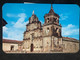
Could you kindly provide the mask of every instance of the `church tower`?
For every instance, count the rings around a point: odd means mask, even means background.
[[[45,21],[43,25],[43,41],[44,51],[62,51],[62,42],[61,29],[62,28],[61,23],[59,26],[59,15],[54,12],[52,4],[51,3],[51,8],[48,14],[44,14],[46,15],[44,17]],[[49,47],[49,48],[48,49],[48,47]],[[47,48],[47,49],[46,50],[46,48]]]
[[[57,37],[61,37],[61,26],[62,28],[61,23],[59,26],[59,15],[54,12],[52,4],[51,3],[51,8],[48,14],[44,14],[46,15],[44,17],[45,21],[43,26],[45,26],[44,29],[46,26],[50,26],[46,29],[49,31],[49,35],[52,35]]]
[[[36,29],[41,28],[41,23],[38,19],[38,18],[34,13],[34,9],[32,15],[29,19],[29,23],[25,26],[27,26],[27,31],[33,30]]]
[[[54,12],[52,4],[51,3],[51,7],[50,10],[48,14],[45,14],[44,18],[45,20],[44,24],[42,26],[41,23],[38,19],[38,17],[34,14],[34,10],[31,17],[29,18],[29,22],[26,26],[26,31],[24,33],[24,37],[23,41],[24,41],[23,45],[26,50],[30,52],[38,51],[45,52],[60,51],[62,51],[62,42],[61,29],[62,27],[59,23],[59,15]]]
[[[49,24],[54,23],[58,25],[59,25],[59,15],[54,12],[52,4],[51,3],[51,8],[48,14],[45,14],[44,19],[45,17],[45,24]]]
[[[38,46],[37,45],[40,45],[36,43],[42,39],[40,39],[40,34],[41,34],[41,22],[38,20],[38,17],[34,14],[34,10],[31,17],[29,18],[29,23],[26,25],[26,31],[24,32],[24,39],[23,40],[24,40],[24,42],[23,45],[25,49],[27,49],[27,51],[33,52],[34,50],[37,50],[37,48]],[[36,40],[38,40],[37,42]],[[39,37],[39,38],[38,38]],[[41,44],[41,43],[40,43]],[[41,46],[41,45],[40,46]]]

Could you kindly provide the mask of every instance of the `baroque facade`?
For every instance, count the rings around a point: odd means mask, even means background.
[[[67,44],[62,40],[64,40],[61,34],[61,31],[62,27],[60,23],[59,25],[59,15],[54,12],[52,5],[51,4],[51,8],[48,14],[45,14],[44,18],[45,20],[44,24],[42,25],[40,21],[39,22],[38,17],[34,14],[34,10],[32,15],[29,19],[29,22],[26,26],[26,31],[24,33],[23,45],[24,49],[28,52],[44,52],[42,53],[47,52],[47,53],[54,52],[61,52],[65,51],[63,47],[65,45],[63,44]]]
[[[29,22],[26,26],[26,31],[24,33],[23,41],[19,41],[6,39],[3,39],[3,48],[2,48],[4,52],[9,53],[75,53],[79,51],[79,40],[72,38],[66,37],[62,37],[61,32],[62,27],[60,23],[59,25],[59,15],[54,12],[52,5],[51,4],[51,8],[48,14],[45,14],[44,18],[45,20],[44,24],[42,25],[40,21],[39,22],[38,17],[34,14],[34,10],[32,15],[29,19]]]

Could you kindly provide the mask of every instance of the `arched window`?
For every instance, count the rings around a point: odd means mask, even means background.
[[[49,28],[47,28],[47,32],[49,32]]]
[[[49,20],[49,18],[46,19]]]
[[[58,30],[58,28],[56,28],[56,33]]]
[[[49,30],[49,28],[46,29]]]
[[[46,33],[48,36],[49,31],[49,27],[47,27]]]
[[[49,18],[47,18],[47,22],[49,23]]]

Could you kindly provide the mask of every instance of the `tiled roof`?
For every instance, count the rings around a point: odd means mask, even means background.
[[[3,43],[18,43],[19,44],[23,42],[23,41],[12,40],[8,39],[3,39],[3,41],[2,39]]]
[[[77,39],[68,37],[62,37],[63,39],[73,41],[79,41]]]

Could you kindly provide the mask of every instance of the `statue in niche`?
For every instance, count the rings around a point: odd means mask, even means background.
[[[33,43],[34,36],[33,32],[30,36],[30,39]]]

